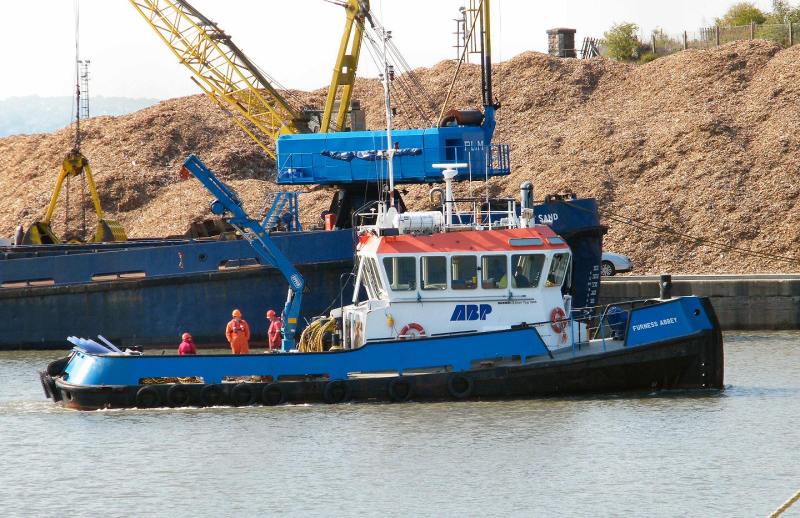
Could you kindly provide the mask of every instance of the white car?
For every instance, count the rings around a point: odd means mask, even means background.
[[[603,252],[602,254],[600,271],[602,276],[612,276],[617,273],[628,272],[632,270],[633,266],[632,261],[625,255],[608,252]]]

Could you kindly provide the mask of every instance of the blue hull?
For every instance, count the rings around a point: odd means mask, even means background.
[[[248,243],[243,241],[178,241],[149,246],[140,244],[125,247],[116,244],[92,253],[90,246],[68,254],[47,248],[0,260],[0,273],[4,283],[19,282],[19,278],[40,278],[44,275],[56,280],[54,285],[0,289],[0,314],[7,317],[0,320],[0,349],[66,348],[65,338],[71,335],[94,336],[101,334],[125,346],[179,343],[181,332],[190,331],[201,346],[225,344],[224,329],[234,307],[241,309],[252,328],[254,344],[265,343],[266,333],[265,310],[282,308],[286,298],[286,280],[272,267],[259,266]],[[295,233],[276,236],[275,240],[295,262],[307,281],[309,288],[302,316],[308,318],[321,314],[338,297],[340,276],[351,271],[353,264],[352,231]],[[143,271],[145,277],[91,281],[98,274]]]
[[[534,327],[523,326],[500,331],[443,336],[417,340],[374,342],[354,350],[320,353],[290,353],[250,355],[140,356],[97,354],[76,348],[68,358],[53,363],[41,377],[47,395],[71,408],[86,409],[110,407],[195,406],[318,401],[339,402],[351,399],[372,400],[392,400],[488,397],[527,397],[539,395],[667,388],[723,388],[723,360],[721,332],[708,299],[686,297],[632,309],[623,340],[616,345],[599,341],[550,352]]]

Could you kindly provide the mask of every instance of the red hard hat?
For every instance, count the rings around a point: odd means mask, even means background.
[[[182,340],[186,341],[187,340],[191,340],[192,338],[191,334],[187,332],[184,332],[182,335]]]
[[[276,312],[273,310],[271,309],[266,312],[266,314],[267,318],[271,318],[276,316]]]

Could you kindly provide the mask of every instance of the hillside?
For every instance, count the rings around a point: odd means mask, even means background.
[[[74,97],[52,97],[26,96],[0,99],[0,137],[17,134],[25,134],[54,131],[69,125],[74,116]],[[157,103],[157,99],[116,97],[92,96],[90,106],[90,113],[94,115],[121,115],[131,113]]]
[[[800,256],[800,186],[797,181],[800,153],[800,46],[785,49],[759,40],[733,43],[709,50],[681,52],[638,67],[605,60],[560,60],[530,51],[495,66],[495,93],[502,102],[495,141],[511,144],[513,175],[493,182],[492,192],[514,195],[521,180],[533,180],[538,199],[547,193],[569,190],[599,199],[610,228],[605,248],[632,256],[638,272],[747,272],[800,271],[800,263],[773,261],[703,246],[698,243],[629,226],[609,217],[615,214],[696,237],[784,256]],[[177,173],[182,159],[190,152],[197,153],[240,192],[250,207],[256,210],[274,175],[274,164],[215,106],[201,95],[167,101],[128,116],[93,118],[85,123],[84,153],[91,159],[106,209],[136,237],[182,233],[190,221],[207,215],[208,197],[197,182],[178,182]],[[11,235],[21,220],[26,226],[44,211],[63,154],[69,149],[72,136],[68,128],[57,133],[0,138],[0,191],[7,197],[0,209],[0,236]],[[417,72],[431,94],[431,109],[444,98],[455,64],[444,62]],[[375,80],[359,80],[355,95],[367,109],[369,127],[383,127],[381,88]],[[479,72],[474,65],[463,70],[452,106],[473,107],[480,103]],[[406,199],[419,206],[426,204],[428,187],[412,187]],[[305,217],[309,218],[327,201],[327,194],[318,190],[307,197],[317,202]],[[324,91],[296,93],[308,101],[321,101]],[[419,124],[401,110],[399,124]],[[80,195],[73,184],[73,201]]]

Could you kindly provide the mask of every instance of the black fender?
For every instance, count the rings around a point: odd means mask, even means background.
[[[187,386],[180,384],[175,384],[168,388],[167,393],[167,401],[170,406],[175,407],[179,407],[188,406],[191,399],[191,394],[189,389]]]
[[[247,383],[239,383],[232,388],[230,396],[231,402],[234,406],[242,406],[251,405],[255,399],[255,391],[252,385]]]
[[[464,399],[471,396],[474,388],[474,382],[472,378],[464,374],[457,373],[452,375],[448,379],[447,386],[448,392],[454,399]]]
[[[286,402],[286,392],[280,383],[270,383],[263,388],[261,395],[261,400],[264,405],[271,406],[279,405]]]
[[[328,382],[325,386],[323,394],[324,401],[329,404],[345,402],[350,399],[351,391],[350,385],[345,380],[334,380]]]
[[[144,386],[139,388],[135,395],[136,405],[139,408],[152,408],[159,407],[161,403],[161,397],[158,391],[153,386]]]
[[[219,406],[224,404],[226,399],[223,389],[218,385],[205,385],[201,391],[201,401],[206,406]]]
[[[388,392],[390,400],[394,402],[404,402],[409,400],[413,393],[413,382],[409,377],[401,376],[392,379],[388,385]]]

